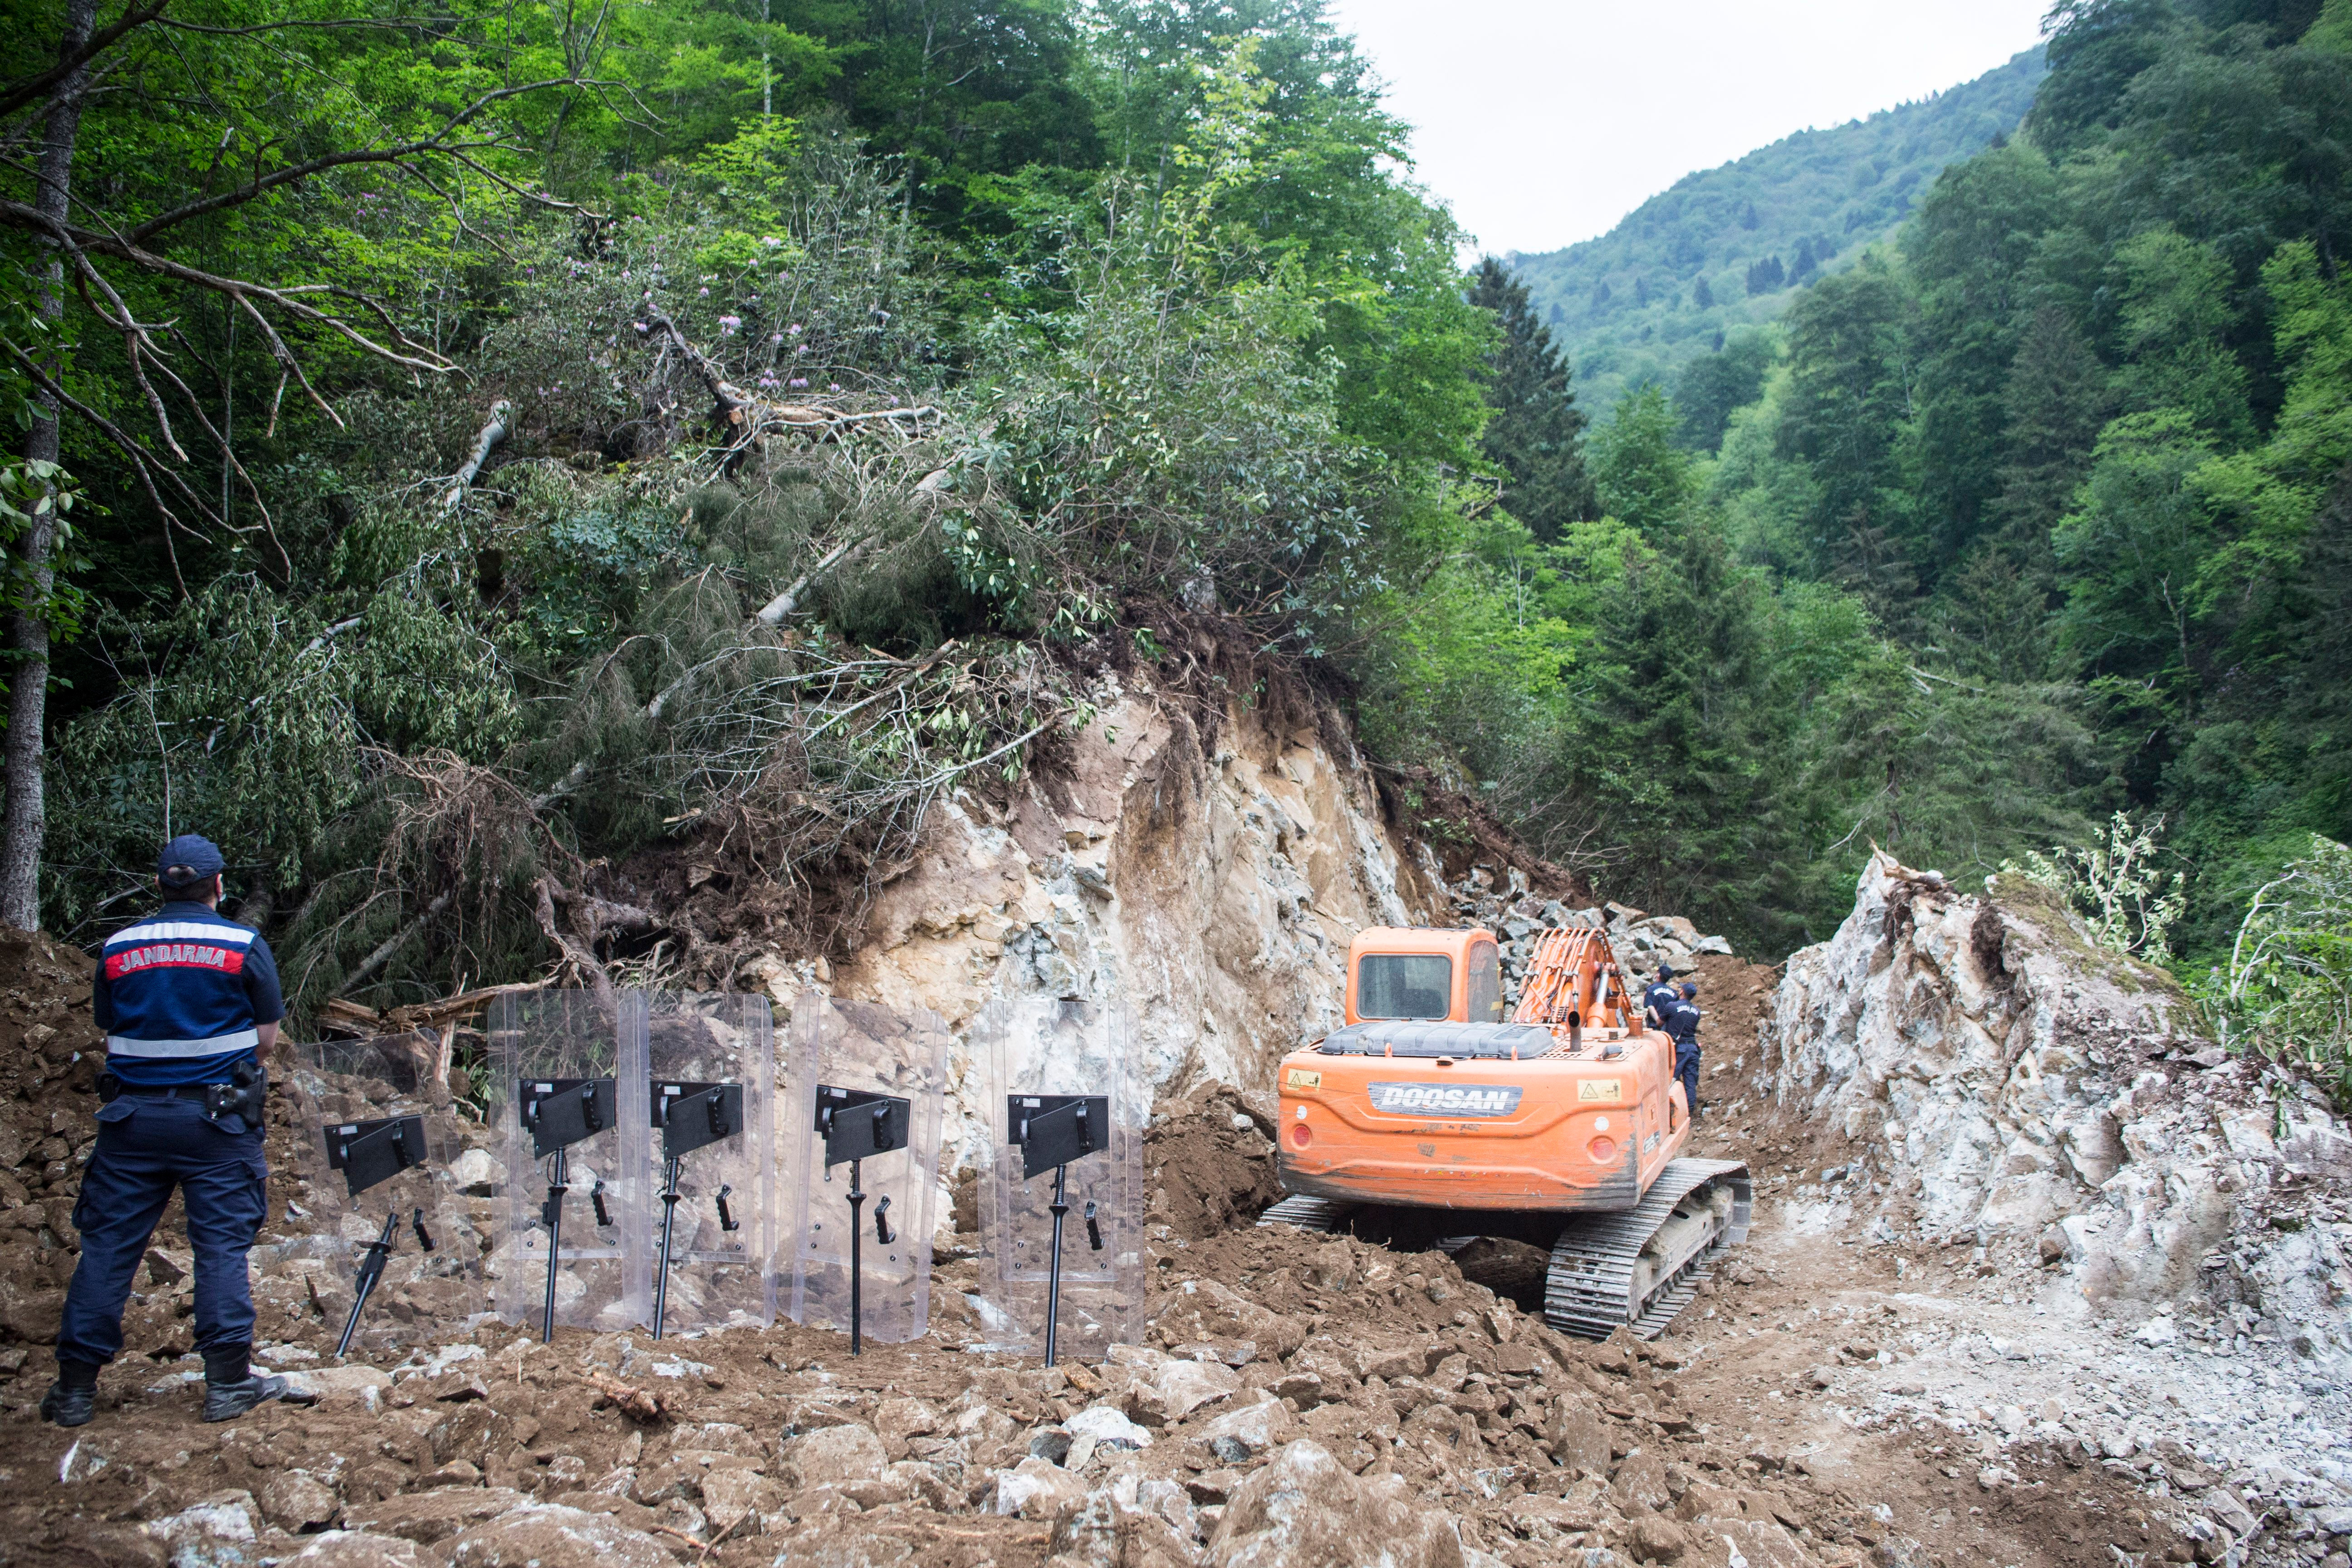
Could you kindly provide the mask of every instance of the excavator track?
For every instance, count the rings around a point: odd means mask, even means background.
[[[1546,1321],[1556,1330],[1591,1339],[1604,1339],[1622,1327],[1648,1341],[1664,1331],[1711,1275],[1708,1266],[1723,1250],[1744,1240],[1752,1221],[1752,1186],[1746,1165],[1738,1162],[1685,1159],[1669,1163],[1641,1204],[1630,1211],[1572,1216],[1553,1245],[1545,1306]],[[1404,1212],[1295,1194],[1262,1212],[1259,1227],[1286,1226],[1318,1234],[1345,1234],[1362,1217],[1372,1222]],[[1418,1242],[1453,1254],[1475,1237],[1447,1235]]]
[[[1284,1199],[1263,1211],[1257,1222],[1258,1228],[1284,1226],[1312,1232],[1331,1233],[1343,1229],[1355,1206],[1311,1196],[1293,1195]]]
[[[1658,1336],[1692,1299],[1707,1276],[1707,1264],[1725,1248],[1745,1240],[1752,1220],[1752,1184],[1744,1163],[1682,1158],[1670,1163],[1638,1206],[1627,1212],[1576,1216],[1554,1244],[1547,1285],[1545,1321],[1557,1331],[1599,1341],[1627,1326],[1643,1341]]]

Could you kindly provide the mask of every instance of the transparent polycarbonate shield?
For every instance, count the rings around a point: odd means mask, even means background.
[[[775,1055],[768,1001],[758,994],[637,993],[651,1079],[646,1171],[656,1317],[664,1334],[740,1326],[764,1326],[775,1321],[776,1293],[771,1259],[775,1248],[779,1206],[775,1180]],[[669,1203],[667,1175],[675,1156],[677,1201]],[[670,1232],[667,1268],[663,1267],[661,1242],[666,1220]]]
[[[439,1040],[425,1033],[336,1041],[298,1047],[285,1085],[305,1132],[297,1173],[305,1185],[303,1235],[280,1250],[319,1262],[310,1288],[331,1313],[345,1321],[365,1265],[372,1285],[351,1343],[367,1351],[460,1335],[488,1310],[482,1254],[458,1184],[457,1162],[465,1148],[464,1126],[448,1082],[449,1063]],[[371,1266],[371,1251],[381,1251],[381,1267]]]
[[[1026,997],[994,1002],[976,1019],[969,1037],[972,1061],[985,1082],[978,1113],[987,1124],[982,1172],[983,1246],[993,1265],[993,1292],[982,1298],[982,1330],[990,1348],[1040,1354],[1045,1347],[1053,1255],[1055,1169],[1027,1173],[1017,1134],[1025,1117],[1039,1146],[1062,1154],[1089,1148],[1062,1163],[1066,1205],[1060,1256],[1056,1359],[1101,1360],[1113,1344],[1136,1342],[1142,1328],[1146,1258],[1141,1154],[1150,1103],[1135,1076],[1132,1025],[1123,1011],[1066,999]],[[1082,1130],[1069,1125],[1082,1109],[1090,1119]],[[1105,1110],[1107,1126],[1096,1127],[1090,1117]]]
[[[931,1254],[948,1039],[942,1022],[926,1011],[904,1017],[877,1005],[849,1002],[807,991],[794,1002],[787,1135],[793,1184],[789,1261],[785,1268],[789,1313],[797,1322],[847,1332],[851,1325],[854,1238],[861,1337],[885,1343],[919,1339],[928,1329]]]
[[[633,996],[620,997],[620,1016],[613,1016],[589,992],[549,990],[509,994],[494,1001],[490,1017],[490,1068],[485,1095],[497,1159],[495,1238],[488,1263],[495,1311],[509,1321],[540,1327],[549,1297],[551,1190],[560,1177],[564,1187],[551,1215],[560,1226],[552,1294],[555,1324],[610,1331],[651,1321],[646,1151],[651,1136],[645,1035]]]

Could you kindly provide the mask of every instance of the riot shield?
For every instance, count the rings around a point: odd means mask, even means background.
[[[1056,1356],[1101,1361],[1114,1343],[1135,1342],[1142,1329],[1146,1256],[1141,1152],[1149,1115],[1148,1094],[1136,1080],[1131,1025],[1123,1012],[1067,999],[1021,997],[993,1002],[975,1021],[969,1037],[972,1061],[985,1086],[973,1113],[987,1126],[982,1159],[983,1246],[993,1266],[994,1291],[983,1297],[982,1317],[989,1348],[1043,1354],[1051,1337]]]
[[[286,1086],[305,1131],[298,1173],[306,1185],[310,1236],[296,1247],[325,1263],[335,1287],[325,1297],[340,1309],[349,1303],[338,1352],[388,1348],[461,1334],[488,1309],[482,1254],[452,1169],[465,1144],[442,1045],[426,1034],[299,1045]]]
[[[764,1326],[774,1321],[777,1295],[771,1260],[775,1249],[774,1055],[770,1009],[761,994],[632,994],[647,1044],[650,1119],[642,1179],[650,1194],[655,1335],[743,1325]]]
[[[931,1252],[948,1036],[939,1018],[925,1011],[904,1019],[879,1005],[839,1000],[810,991],[794,1001],[787,1137],[793,1210],[789,1232],[788,1311],[795,1321],[851,1334],[853,1353],[869,1338],[882,1343],[919,1339],[928,1328]]]
[[[496,1184],[496,1237],[489,1261],[494,1309],[502,1319],[549,1331],[558,1324],[610,1332],[650,1321],[649,1192],[645,1150],[651,1141],[648,1077],[641,1005],[631,994],[620,998],[621,1017],[609,1016],[591,992],[551,990],[509,994],[494,1000],[490,1019],[490,1076],[485,1093],[500,1172]]]

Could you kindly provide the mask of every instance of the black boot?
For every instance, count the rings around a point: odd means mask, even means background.
[[[39,1406],[42,1418],[63,1427],[79,1427],[93,1419],[98,1365],[69,1361],[60,1363],[58,1378],[46,1393]]]
[[[316,1394],[293,1390],[283,1376],[256,1373],[249,1366],[249,1345],[241,1344],[226,1350],[205,1352],[206,1387],[202,1418],[208,1423],[236,1419],[260,1404],[278,1399],[295,1405],[316,1404]]]

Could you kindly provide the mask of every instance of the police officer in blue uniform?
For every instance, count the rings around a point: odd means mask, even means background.
[[[282,1377],[257,1374],[248,1363],[255,1320],[246,1258],[266,1211],[263,1110],[267,1087],[260,1058],[275,1043],[284,1011],[274,958],[259,934],[216,913],[224,860],[218,848],[200,836],[184,835],[166,845],[156,868],[162,910],[106,940],[94,984],[94,1019],[109,1038],[99,1131],[73,1216],[82,1242],[56,1343],[59,1374],[39,1406],[46,1420],[74,1427],[92,1419],[98,1373],[122,1349],[121,1313],[151,1237],[175,1187],[183,1196],[194,1264],[195,1345],[205,1364],[205,1420],[231,1420],[268,1399],[300,1401]]]
[[[1696,984],[1685,982],[1664,1015],[1664,1027],[1675,1045],[1675,1072],[1685,1087],[1686,1104],[1694,1121],[1698,1113],[1700,1049],[1696,1037],[1702,1016],[1696,1005]]]
[[[1679,999],[1679,994],[1672,982],[1675,973],[1669,964],[1661,962],[1655,979],[1643,994],[1644,1015],[1651,1027],[1664,1029],[1668,1014]]]

